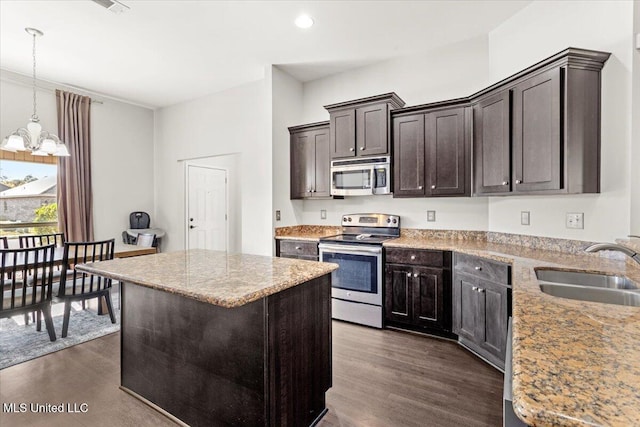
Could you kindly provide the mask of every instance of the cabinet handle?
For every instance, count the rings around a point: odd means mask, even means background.
[[[473,286],[472,289],[473,291],[477,291],[478,289],[478,287],[477,286]]]
[[[365,147],[360,147],[360,151],[364,151]]]
[[[522,182],[522,180],[516,180],[515,183],[517,184],[521,184]]]
[[[418,186],[418,189],[421,190],[423,189],[423,186]]]
[[[416,256],[415,255],[411,255],[410,258],[411,260],[415,260],[416,258]]]
[[[407,273],[407,277],[409,277],[410,278],[412,274],[411,273]]]
[[[502,184],[504,186],[506,186],[510,183],[507,181],[503,181]]]
[[[475,269],[477,271],[481,271],[482,269],[482,267],[478,266],[476,266]]]
[[[303,249],[299,246],[296,246],[295,248],[296,250],[300,250]]]
[[[353,152],[354,150],[353,146],[352,148],[349,149],[350,152]]]
[[[481,288],[478,288],[478,292],[483,293],[485,292],[485,289]]]
[[[436,185],[431,185],[431,189],[436,189]]]
[[[413,276],[415,278],[419,277],[420,274],[418,273],[414,273]]]

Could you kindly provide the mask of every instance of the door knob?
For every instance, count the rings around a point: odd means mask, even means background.
[[[352,148],[349,149],[350,152],[353,152],[354,150],[353,146]]]
[[[423,189],[423,186],[418,186],[418,188],[419,190]]]
[[[192,221],[190,222],[194,221],[194,218],[190,218],[189,221]]]
[[[431,185],[431,189],[436,189],[436,185]]]
[[[413,276],[415,278],[419,277],[419,273],[414,273]]]
[[[190,225],[189,228],[192,229],[197,227],[198,226]]]
[[[407,273],[407,277],[411,277],[411,273]]]
[[[360,147],[360,151],[364,151],[365,147]]]
[[[517,184],[521,184],[522,182],[522,180],[516,180],[515,183]]]
[[[502,184],[504,186],[508,185],[510,183],[507,181],[503,181]]]
[[[416,258],[416,256],[415,255],[411,255],[410,258],[411,260],[415,260]]]

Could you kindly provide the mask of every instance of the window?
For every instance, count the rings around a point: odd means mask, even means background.
[[[0,201],[2,201],[2,210],[0,210],[0,235],[12,236],[22,234],[40,234],[57,232],[57,164],[37,163],[26,161],[7,160],[1,159],[0,164]]]

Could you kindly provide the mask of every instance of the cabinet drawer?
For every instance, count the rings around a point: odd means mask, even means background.
[[[299,256],[303,255],[308,256],[318,256],[318,246],[317,242],[302,241],[296,240],[280,240],[280,255],[284,257],[286,255],[292,255]]]
[[[455,263],[454,267],[456,272],[461,272],[473,275],[477,277],[499,283],[505,285],[511,285],[510,267],[508,264],[497,262],[466,254],[456,253],[455,256]]]
[[[423,266],[442,267],[444,266],[444,252],[435,250],[412,249],[386,248],[386,263],[402,264],[419,265]]]

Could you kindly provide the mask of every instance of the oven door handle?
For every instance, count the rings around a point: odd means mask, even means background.
[[[382,247],[368,247],[360,246],[352,248],[351,246],[342,245],[338,245],[324,244],[319,244],[319,249],[348,254],[357,254],[361,253],[370,254],[382,254]]]

